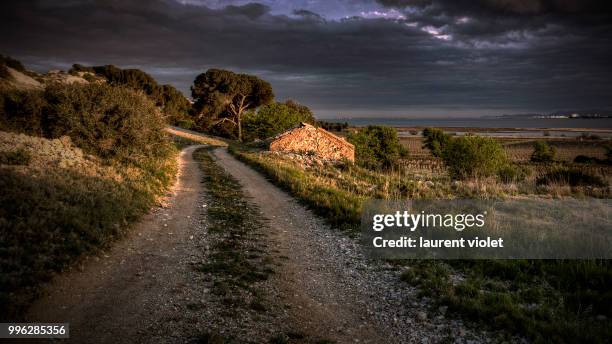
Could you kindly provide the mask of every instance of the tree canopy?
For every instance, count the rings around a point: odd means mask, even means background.
[[[451,138],[449,135],[444,133],[441,129],[433,128],[425,128],[422,134],[424,138],[424,147],[429,149],[434,157],[442,157],[443,150],[450,140]]]
[[[246,74],[238,74],[230,71],[218,69],[210,69],[197,76],[192,87],[192,96],[195,102],[194,109],[198,117],[208,121],[213,125],[228,122],[236,129],[238,139],[242,141],[242,116],[245,112],[273,102],[274,96],[271,85],[267,82],[255,76]]]
[[[408,156],[408,150],[400,144],[397,132],[394,128],[386,126],[371,125],[347,136],[349,141],[355,146],[356,161],[358,165],[372,170],[387,169],[391,168],[397,165],[401,158]]]
[[[246,140],[265,139],[276,135],[303,122],[311,124],[315,124],[315,119],[311,110],[306,106],[300,104],[292,100],[282,103],[273,103],[260,107],[257,112],[249,112],[245,114],[244,121],[245,136]]]

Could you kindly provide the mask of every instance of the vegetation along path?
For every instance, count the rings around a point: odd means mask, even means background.
[[[198,149],[205,146],[190,146],[181,153],[179,178],[166,207],[154,210],[104,256],[85,261],[79,270],[61,275],[45,290],[45,294],[30,310],[27,321],[70,322],[71,342],[88,343],[130,342],[139,343],[221,343],[225,342],[364,343],[431,343],[447,341],[486,342],[491,334],[465,326],[461,321],[445,318],[445,311],[428,312],[428,300],[416,296],[416,291],[400,281],[401,269],[384,262],[367,260],[356,241],[330,227],[289,195],[272,184],[261,175],[229,154],[226,148]]]

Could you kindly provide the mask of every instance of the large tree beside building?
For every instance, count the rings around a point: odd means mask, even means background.
[[[247,111],[272,102],[274,97],[271,85],[267,82],[253,75],[234,73],[230,71],[217,69],[211,69],[197,76],[192,87],[192,96],[195,102],[194,109],[199,117],[203,117],[209,119],[213,125],[229,122],[237,131],[237,138],[242,142],[242,115]]]
[[[314,125],[316,121],[312,112],[307,106],[298,103],[292,100],[289,100],[284,103],[273,103],[260,107],[257,112],[253,111],[247,112],[243,118],[244,136],[245,140],[264,139],[271,137],[299,124],[302,122]]]

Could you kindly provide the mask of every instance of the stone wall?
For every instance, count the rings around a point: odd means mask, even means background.
[[[332,160],[338,160],[347,159],[354,162],[354,146],[350,143],[339,137],[328,132],[321,128],[317,128],[308,124],[302,123],[300,126],[289,130],[275,137],[270,144],[270,151],[280,151],[300,153],[309,153],[314,154],[322,158]]]

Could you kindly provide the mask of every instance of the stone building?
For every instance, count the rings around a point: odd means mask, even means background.
[[[338,160],[347,159],[354,162],[355,151],[354,145],[346,141],[345,139],[335,135],[321,128],[316,127],[306,123],[305,122],[274,137],[270,143],[270,151],[278,151],[300,153],[311,153],[325,159],[334,160]]]

